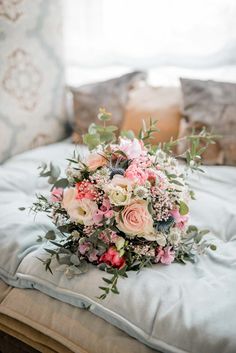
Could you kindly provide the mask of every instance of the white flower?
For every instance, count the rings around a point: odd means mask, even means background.
[[[148,197],[150,193],[148,189],[146,187],[142,186],[136,186],[134,190],[134,194],[137,198],[142,199],[144,199]]]
[[[168,237],[168,239],[172,245],[178,245],[181,239],[181,231],[177,228],[172,228]]]
[[[153,231],[153,234],[151,234],[144,236],[145,239],[149,241],[155,241],[161,246],[165,246],[166,244],[166,237],[161,233],[154,233]]]
[[[119,186],[115,186],[111,188],[110,189],[108,192],[108,196],[111,203],[116,206],[120,206],[127,205],[130,203],[131,197],[131,193],[124,188],[123,188]]]
[[[93,217],[93,216],[98,209],[98,208],[97,204],[89,199],[84,199],[78,200],[74,197],[76,197],[76,189],[72,188],[65,190],[63,198],[62,205],[66,210],[71,220],[71,221],[86,225],[87,226],[92,225],[94,224]]]

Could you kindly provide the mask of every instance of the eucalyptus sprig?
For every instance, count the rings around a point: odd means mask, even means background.
[[[111,120],[111,113],[108,112],[104,109],[100,108],[99,111],[98,118],[102,123],[102,125],[100,125],[93,123],[89,126],[88,133],[84,135],[83,136],[83,142],[88,146],[89,150],[94,150],[97,146],[101,145],[105,145],[116,141],[116,136],[114,132],[117,130],[117,127],[113,125],[106,125],[106,122]]]
[[[202,155],[207,149],[210,144],[215,144],[215,140],[219,139],[220,135],[213,134],[212,132],[208,132],[204,126],[199,133],[196,133],[195,129],[192,129],[192,134],[188,135],[175,139],[171,138],[170,142],[165,142],[159,145],[159,146],[165,153],[170,154],[173,152],[174,147],[181,143],[186,142],[186,150],[180,155],[174,157],[178,159],[182,159],[186,160],[188,166],[191,170],[195,170],[203,172],[203,170],[199,168],[202,162]]]

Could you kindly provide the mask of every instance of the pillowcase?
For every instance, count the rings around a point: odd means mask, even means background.
[[[217,140],[215,145],[210,145],[206,152],[203,155],[203,162],[206,164],[215,164],[236,165],[236,84],[211,81],[206,81],[187,79],[180,79],[181,83],[183,95],[183,114],[184,118],[181,122],[180,131],[180,136],[184,136],[190,134],[193,127],[200,131],[204,125],[209,131],[213,131],[213,133],[221,135],[221,138]],[[178,153],[182,153],[185,148],[184,143],[178,146]]]
[[[73,95],[74,119],[72,126],[74,133],[72,138],[74,142],[78,143],[82,141],[82,135],[86,133],[90,124],[95,121],[100,107],[104,107],[107,111],[112,112],[113,124],[120,128],[122,122],[124,117],[125,107],[128,100],[130,90],[132,89],[146,79],[146,72],[137,71],[124,75],[120,77],[101,82],[86,85],[76,88],[70,88]]]
[[[156,87],[146,86],[137,88],[130,92],[129,99],[125,111],[124,119],[120,130],[133,130],[136,135],[136,137],[142,127],[143,119],[148,126],[150,117],[154,120],[157,120],[157,128],[161,131],[154,134],[154,138],[151,142],[155,144],[169,141],[172,136],[175,140],[178,136],[179,130],[179,124],[181,116],[180,110],[181,102],[181,90],[177,87]]]
[[[0,163],[13,155],[37,146],[54,142],[64,137],[65,112],[64,107],[64,73],[62,55],[61,17],[60,0],[27,0],[23,1],[7,1],[5,5],[0,3],[0,51],[1,55],[0,76]]]

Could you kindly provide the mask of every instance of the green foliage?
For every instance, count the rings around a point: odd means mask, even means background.
[[[143,124],[142,128],[139,133],[138,138],[143,141],[145,145],[149,144],[151,139],[153,138],[153,134],[160,131],[157,127],[157,120],[154,120],[154,122],[150,116],[149,122],[149,126],[147,126],[145,120],[143,120]]]
[[[122,136],[120,137],[126,138],[132,140],[135,138],[135,135],[133,131],[132,130],[128,130],[126,131],[121,131],[120,135]]]
[[[171,141],[160,144],[160,147],[165,153],[170,154],[173,152],[173,148],[180,143],[186,140],[186,145],[187,147],[185,151],[182,155],[175,157],[178,158],[182,158],[186,160],[188,166],[192,171],[196,170],[197,171],[204,172],[200,167],[202,159],[202,155],[206,150],[210,144],[215,144],[215,140],[220,138],[220,135],[215,135],[207,131],[204,126],[203,129],[198,133],[193,129],[191,134],[175,140],[174,141],[171,137]]]
[[[83,136],[83,142],[88,146],[89,150],[94,150],[97,146],[101,145],[105,145],[109,143],[115,142],[116,138],[115,132],[117,129],[117,127],[112,125],[106,126],[106,122],[110,120],[111,118],[111,113],[109,113],[104,109],[100,109],[98,116],[98,118],[102,123],[103,121],[103,125],[98,125],[94,123],[93,123],[89,126],[88,133],[84,135]]]
[[[189,210],[189,208],[185,202],[181,201],[180,202],[179,207],[179,211],[181,215],[185,215],[188,214]]]
[[[119,270],[120,269],[111,268],[104,264],[101,264],[99,267],[100,269],[114,275],[110,278],[106,278],[104,277],[102,278],[106,285],[98,287],[104,292],[97,298],[102,300],[106,299],[107,295],[111,292],[115,294],[119,294],[118,287],[117,289],[117,284],[119,277],[126,278],[128,277],[126,271],[127,270],[127,266],[126,266]]]

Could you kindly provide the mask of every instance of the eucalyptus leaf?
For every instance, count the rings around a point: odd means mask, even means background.
[[[181,201],[180,202],[179,207],[179,211],[181,215],[185,215],[188,214],[189,210],[189,208],[185,202]]]

